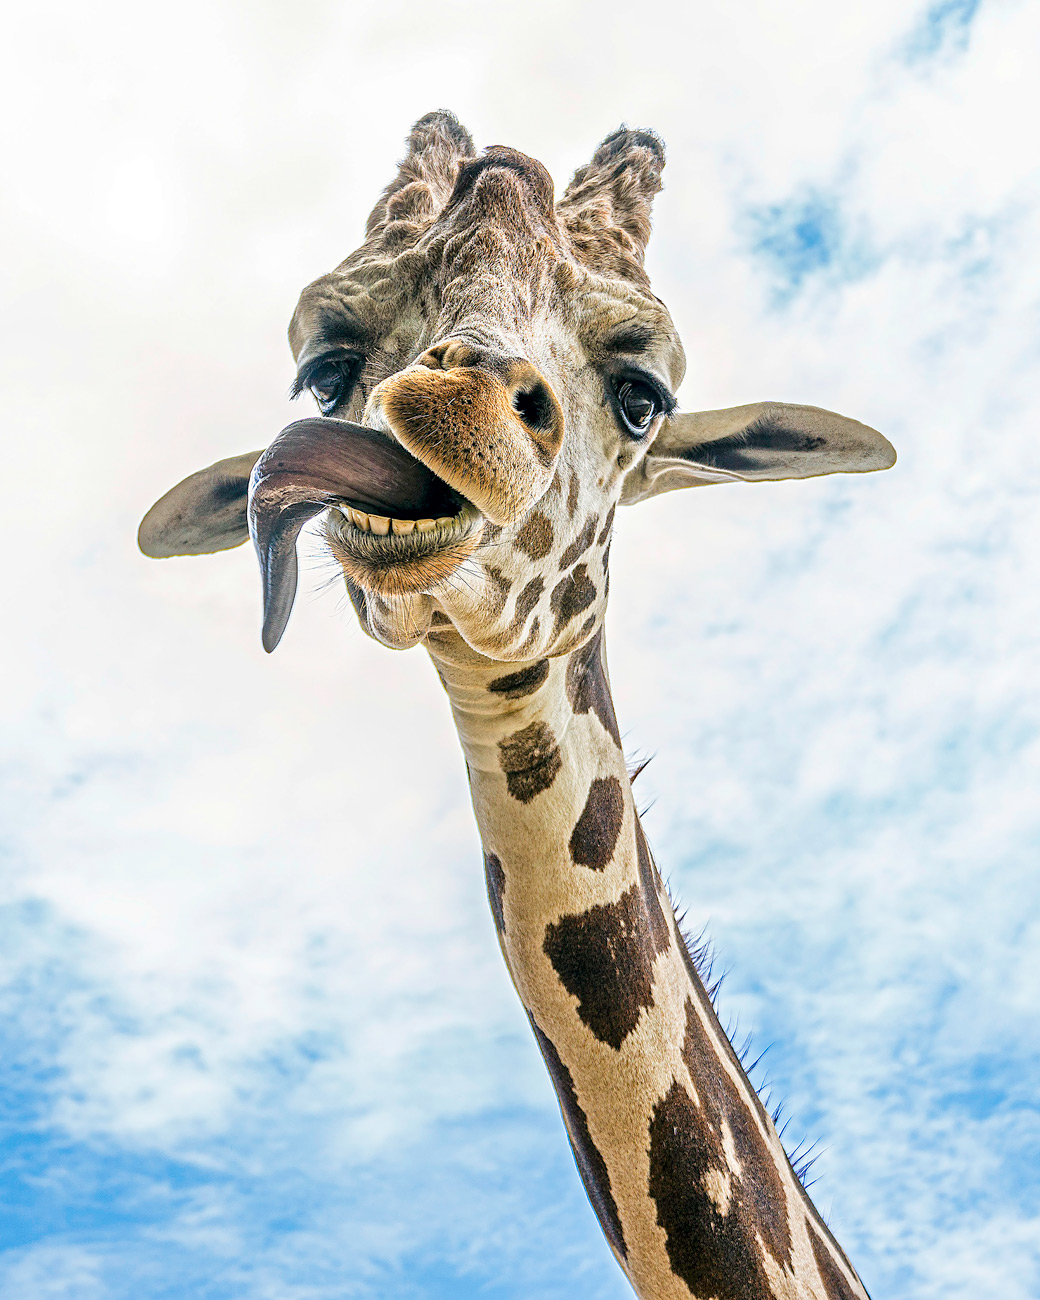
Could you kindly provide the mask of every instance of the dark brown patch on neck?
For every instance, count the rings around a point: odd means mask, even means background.
[[[605,1161],[591,1137],[585,1112],[578,1103],[572,1077],[550,1039],[542,1032],[531,1017],[532,1027],[555,1089],[577,1167],[583,1183],[602,1230],[616,1253],[622,1259],[627,1259],[627,1248]]]
[[[498,743],[500,765],[505,775],[509,795],[525,805],[552,785],[562,766],[560,751],[552,730],[543,722],[535,722]]]
[[[666,1248],[673,1269],[696,1296],[713,1296],[720,1300],[772,1300],[773,1294],[763,1262],[761,1241],[779,1266],[792,1269],[791,1241],[784,1186],[772,1152],[760,1134],[753,1111],[726,1071],[718,1050],[704,1028],[692,1000],[688,1000],[683,1056],[701,1102],[699,1107],[677,1081],[654,1110],[650,1123],[650,1194],[657,1207],[657,1221],[666,1233]],[[706,1190],[705,1178],[712,1171],[729,1171],[730,1199],[724,1214]],[[729,1169],[723,1142],[723,1126],[729,1128],[742,1172]]]
[[[857,1300],[857,1296],[840,1270],[826,1244],[817,1233],[811,1223],[807,1221],[806,1225],[813,1251],[826,1291],[828,1300]]]
[[[510,700],[521,698],[532,693],[547,679],[549,672],[549,663],[547,659],[543,659],[525,668],[492,680],[488,686],[489,692],[501,695]]]
[[[571,859],[577,865],[597,871],[604,870],[613,856],[623,823],[625,804],[621,783],[615,776],[596,778],[592,781],[584,808],[573,830],[569,843]]]
[[[503,905],[503,900],[505,885],[505,874],[499,858],[495,854],[485,853],[484,858],[486,882],[489,901],[497,930],[500,935],[504,934],[505,928]]]
[[[575,714],[585,714],[591,711],[595,712],[605,730],[611,735],[617,746],[621,748],[621,738],[608,684],[602,656],[602,628],[592,639],[573,653],[568,664],[565,683],[568,699]]]
[[[613,904],[597,905],[580,914],[563,916],[558,923],[547,925],[543,947],[564,987],[578,999],[577,1014],[599,1040],[617,1049],[635,1028],[643,1011],[653,1005],[652,945],[646,913],[642,903],[640,886],[636,882]]]
[[[635,836],[640,880],[650,921],[651,933],[656,953],[664,952],[671,944],[671,932],[660,897],[662,882],[638,816],[635,820]]]

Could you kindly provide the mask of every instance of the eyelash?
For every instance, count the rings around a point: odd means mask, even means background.
[[[315,358],[298,373],[290,389],[290,399],[294,400],[307,390],[313,391],[313,386],[324,372],[337,374],[340,382],[334,398],[324,403],[315,392],[314,395],[320,409],[326,414],[348,399],[356,384],[363,364],[363,357],[351,354],[336,353]]]

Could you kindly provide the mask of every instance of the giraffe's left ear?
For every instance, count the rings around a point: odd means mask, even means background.
[[[880,432],[849,418],[811,406],[764,402],[729,409],[673,415],[665,421],[642,460],[635,465],[625,481],[620,502],[630,504],[678,488],[722,482],[805,478],[840,472],[867,472],[890,468],[896,461],[895,449]]]

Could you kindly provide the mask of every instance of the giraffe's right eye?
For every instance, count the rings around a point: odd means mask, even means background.
[[[326,363],[310,376],[308,385],[324,415],[334,409],[343,400],[347,386],[347,378],[341,366],[335,363]]]
[[[353,355],[338,355],[332,358],[319,359],[301,371],[292,387],[291,395],[294,399],[307,389],[312,393],[323,415],[327,415],[348,398],[356,382],[361,366],[361,359]]]

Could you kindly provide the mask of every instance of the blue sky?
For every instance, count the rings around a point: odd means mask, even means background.
[[[655,757],[638,784],[656,854],[695,931],[706,925],[727,971],[721,1013],[768,1051],[758,1075],[790,1118],[787,1138],[820,1143],[813,1192],[877,1298],[1040,1297],[1040,798],[1038,411],[1040,189],[1026,125],[1040,114],[1032,57],[1039,37],[1037,7],[1014,3],[740,6],[644,4],[638,40],[629,7],[535,1],[522,7],[449,0],[433,26],[411,0],[364,8],[312,0],[290,10],[188,0],[175,17],[108,0],[88,13],[57,3],[20,14],[0,55],[5,157],[3,379],[9,576],[0,819],[0,1297],[75,1300],[320,1300],[392,1296],[620,1300],[628,1294],[579,1188],[550,1089],[496,948],[458,749],[440,688],[420,651],[394,655],[367,641],[315,553],[285,642],[271,659],[260,650],[258,580],[250,553],[148,564],[132,545],[139,514],[177,478],[221,456],[263,445],[291,414],[285,326],[300,287],[351,250],[413,118],[437,105],[453,107],[483,144],[505,141],[545,160],[560,184],[621,119],[658,129],[670,152],[648,264],[690,355],[680,402],[693,410],[774,397],[832,407],[884,430],[901,454],[889,475],[678,493],[621,514],[612,555],[611,671],[628,748]]]

